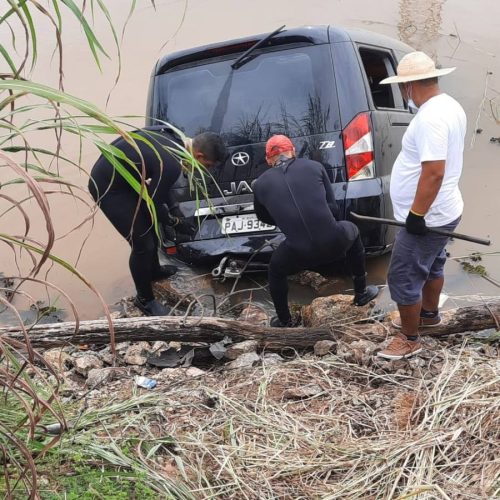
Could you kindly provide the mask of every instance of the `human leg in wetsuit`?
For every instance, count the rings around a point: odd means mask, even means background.
[[[288,305],[288,284],[287,277],[304,270],[311,270],[327,276],[338,261],[338,257],[325,262],[325,256],[310,254],[306,260],[284,242],[276,249],[271,258],[269,269],[269,286],[271,295],[278,318],[273,320],[271,326],[291,326],[292,320]],[[379,290],[374,286],[366,286],[365,251],[359,233],[345,255],[346,263],[353,277],[355,293],[353,301],[355,305],[364,305],[377,296]]]
[[[353,301],[354,305],[361,306],[365,305],[372,300],[378,295],[378,288],[372,285],[366,286],[366,279],[365,250],[359,232],[351,247],[347,250],[346,254],[345,263],[353,279],[354,291],[355,295]],[[308,269],[314,271],[326,277],[333,276],[332,270],[338,266],[339,262],[335,260],[325,264]]]
[[[135,216],[138,198],[136,193],[132,190],[120,189],[111,189],[106,192],[109,181],[106,177],[101,178],[98,173],[93,172],[92,178],[89,184],[89,191],[105,215],[110,221],[118,232],[128,241],[131,247],[129,262],[130,271],[137,291],[136,305],[145,313],[149,315],[168,315],[170,310],[154,299],[152,284],[153,279],[170,276],[175,272],[175,268],[169,270],[159,264],[157,247],[158,242],[149,212],[143,202]]]
[[[306,263],[287,245],[285,241],[279,245],[277,249],[273,252],[268,269],[268,276],[270,293],[277,315],[277,321],[274,317],[271,321],[271,326],[291,326],[292,320],[288,305],[288,284],[287,277],[306,269]]]

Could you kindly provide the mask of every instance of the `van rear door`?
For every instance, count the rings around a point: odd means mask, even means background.
[[[390,175],[394,164],[401,149],[402,138],[413,116],[403,100],[398,84],[379,84],[383,79],[396,73],[397,62],[394,51],[387,47],[357,44],[365,80],[368,84],[368,96],[371,109],[371,119],[374,132],[374,143],[376,174],[382,184],[385,195],[377,216],[384,218],[393,218],[393,209],[389,194]],[[391,226],[386,226],[372,229],[378,232],[383,231],[386,242],[392,242],[395,236],[396,228]]]
[[[341,144],[341,124],[329,43],[293,43],[257,50],[249,62],[235,70],[230,66],[241,53],[221,54],[222,49],[218,48],[218,56],[172,67],[155,77],[150,113],[151,117],[169,122],[191,137],[206,130],[220,133],[228,146],[230,154],[224,165],[210,172],[215,181],[208,186],[212,205],[224,207],[224,212],[228,217],[230,210],[252,212],[252,182],[268,168],[265,159],[265,143],[273,134],[286,134],[294,143],[298,156],[311,158],[324,164],[332,183],[345,180],[344,156]],[[175,195],[186,215],[200,214],[207,204],[204,200],[197,201],[185,182],[176,188]],[[206,219],[196,239],[222,238],[221,225],[205,210],[201,213]],[[336,194],[343,213],[345,191],[339,190]],[[255,227],[257,233],[266,229]]]

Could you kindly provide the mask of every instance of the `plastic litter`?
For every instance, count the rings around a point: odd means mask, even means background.
[[[143,376],[136,376],[135,379],[136,385],[143,388],[151,390],[152,389],[156,387],[157,383],[157,381]]]
[[[53,435],[58,435],[62,434],[63,430],[64,430],[62,424],[58,422],[46,425],[41,425],[39,426],[45,433]]]

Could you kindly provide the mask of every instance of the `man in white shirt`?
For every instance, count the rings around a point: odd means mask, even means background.
[[[443,270],[446,258],[445,247],[449,238],[428,232],[428,227],[438,227],[452,232],[459,223],[463,208],[463,200],[458,186],[463,164],[463,153],[466,128],[466,115],[460,104],[450,96],[440,91],[437,78],[451,72],[456,68],[436,69],[433,60],[421,52],[413,52],[403,57],[397,68],[397,76],[387,78],[380,83],[398,83],[408,104],[417,107],[418,111],[403,137],[402,149],[393,167],[390,186],[390,193],[396,220],[404,221],[406,227],[400,230],[396,237],[388,273],[388,284],[392,299],[397,303],[401,319],[392,322],[400,331],[386,348],[377,355],[387,359],[406,358],[418,353],[422,348],[418,335],[419,329],[435,326],[441,322],[438,308],[439,298],[444,282]]]

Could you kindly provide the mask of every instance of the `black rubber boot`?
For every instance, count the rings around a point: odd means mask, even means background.
[[[161,265],[153,271],[153,281],[157,281],[167,279],[176,274],[178,270],[177,266],[171,265]]]
[[[279,316],[273,316],[270,321],[270,325],[271,327],[282,328],[288,328],[293,327],[292,321],[291,319],[287,322],[286,323],[282,323],[278,317]]]
[[[134,305],[138,308],[147,316],[166,316],[170,315],[171,309],[165,306],[155,299],[148,301],[146,301],[138,296],[134,297]]]
[[[372,300],[377,297],[379,291],[378,287],[372,285],[366,286],[366,274],[362,276],[353,276],[354,289],[355,293],[353,301],[353,304],[357,306],[363,306],[367,304]]]

